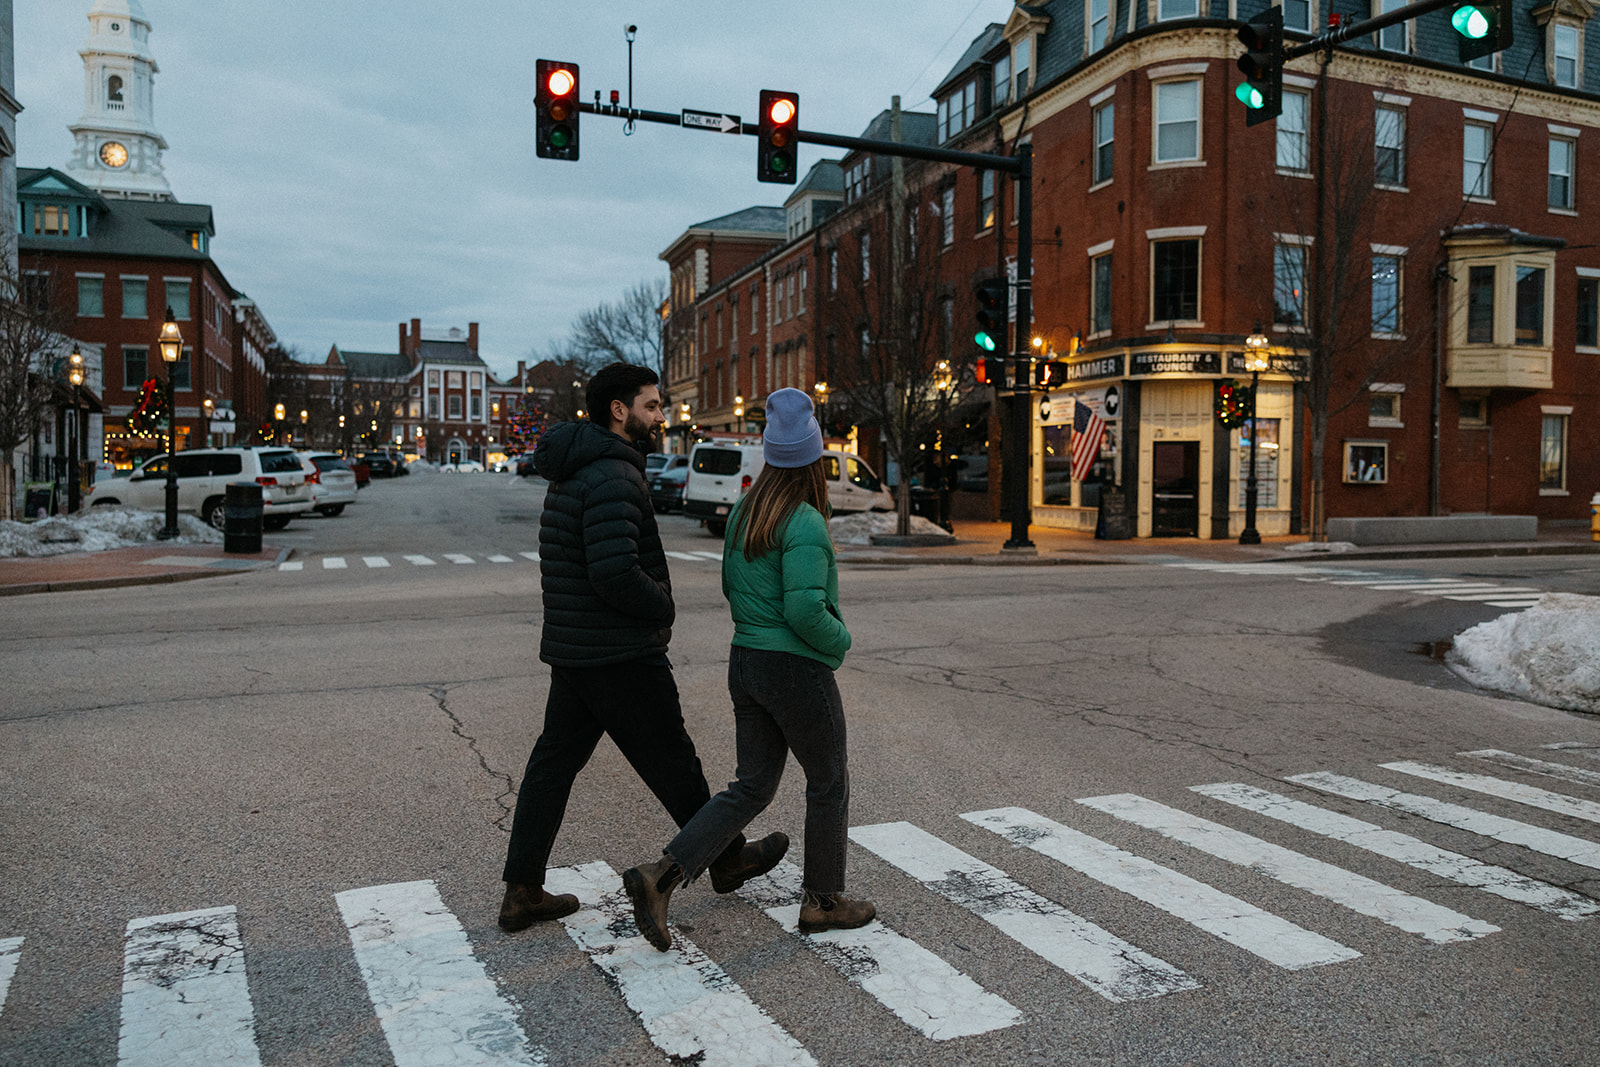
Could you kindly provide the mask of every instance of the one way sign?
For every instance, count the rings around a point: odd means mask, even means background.
[[[741,133],[742,126],[740,116],[717,113],[710,113],[684,109],[681,113],[680,123],[684,127],[723,133]]]

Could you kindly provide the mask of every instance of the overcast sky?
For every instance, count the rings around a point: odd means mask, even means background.
[[[232,285],[257,301],[282,342],[319,361],[334,343],[353,350],[395,351],[398,322],[419,316],[427,330],[481,323],[481,355],[499,372],[565,334],[575,315],[666,271],[657,255],[690,225],[755,204],[779,205],[792,188],[755,181],[756,140],[643,123],[627,138],[618,119],[583,116],[579,163],[542,160],[534,156],[533,60],[543,57],[580,63],[582,96],[627,89],[626,23],[639,26],[633,52],[635,105],[643,109],[724,111],[754,122],[760,88],[797,91],[804,129],[855,135],[898,94],[905,109],[931,111],[930,92],[985,24],[1008,17],[1008,0],[859,0],[807,3],[664,0],[452,0],[275,0],[240,4],[207,0],[143,0],[156,61],[155,114],[169,184],[179,201],[212,204],[217,232],[211,252]],[[83,47],[92,0],[43,0],[15,4],[19,165],[65,168],[74,146],[68,128],[84,111]],[[799,172],[840,151],[802,145]]]

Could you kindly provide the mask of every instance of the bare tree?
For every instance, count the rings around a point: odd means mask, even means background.
[[[662,375],[662,309],[668,295],[665,279],[656,278],[636,284],[619,299],[584,312],[573,325],[565,355],[593,370],[610,363],[620,361],[643,365]]]
[[[16,451],[37,431],[46,410],[64,398],[64,385],[53,376],[50,362],[62,356],[68,343],[65,334],[72,319],[62,310],[51,310],[43,294],[27,290],[12,248],[0,248],[0,519],[14,519],[16,502],[15,465]]]

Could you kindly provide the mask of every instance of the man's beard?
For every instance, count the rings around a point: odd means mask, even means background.
[[[625,421],[623,435],[629,440],[640,446],[653,446],[657,439],[657,430],[654,424],[638,417],[630,412]]]

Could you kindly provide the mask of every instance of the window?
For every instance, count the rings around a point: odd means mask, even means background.
[[[1158,0],[1158,21],[1165,21],[1177,19],[1198,17],[1198,0]]]
[[[1404,187],[1406,180],[1406,113],[1403,109],[1379,106],[1376,110],[1376,124],[1375,143],[1376,165],[1375,180],[1378,185]]]
[[[992,107],[1000,107],[1010,102],[1011,95],[1010,57],[1009,53],[1003,54],[994,61],[992,81]]]
[[[1153,276],[1152,291],[1153,297],[1152,322],[1195,321],[1199,318],[1200,241],[1196,239],[1185,240],[1158,241],[1153,244],[1152,262]]]
[[[1556,86],[1571,88],[1578,88],[1579,56],[1579,32],[1576,27],[1564,24],[1555,24],[1551,27],[1552,59],[1552,80]]]
[[[458,394],[450,394],[447,398],[448,419],[457,419],[461,418],[462,412],[462,397]]]
[[[868,160],[860,160],[845,171],[846,195],[846,201],[852,203],[860,199],[865,191],[868,169]]]
[[[1014,48],[1014,60],[1016,92],[1014,98],[1019,100],[1028,92],[1030,73],[1031,37],[1018,42]]]
[[[758,330],[758,318],[757,314],[758,304],[758,284],[753,282],[749,289],[748,307],[750,308],[750,333],[755,334]]]
[[[125,390],[135,391],[140,389],[149,376],[148,357],[148,349],[143,347],[124,347],[122,351],[123,367],[123,386]]]
[[[464,383],[463,372],[459,371],[446,371],[445,383],[448,388],[457,389],[462,388]]]
[[[1561,491],[1566,489],[1565,464],[1568,415],[1547,413],[1542,418],[1539,480],[1540,491]]]
[[[107,85],[107,101],[119,104],[123,103],[123,79],[119,76],[113,75],[108,78]]]
[[[430,394],[427,399],[428,413],[428,417],[432,419],[437,419],[439,415],[439,398],[437,394]]]
[[[191,376],[191,349],[185,348],[182,352],[179,360],[169,366],[169,372],[172,384],[172,388],[176,391],[188,391],[192,389]]]
[[[1155,86],[1156,104],[1156,141],[1155,162],[1160,163],[1199,159],[1199,93],[1200,83],[1197,79],[1159,83]]]
[[[1373,334],[1395,336],[1401,334],[1401,256],[1389,254],[1375,254],[1372,258],[1371,274],[1372,286],[1371,319],[1371,330]]]
[[[861,277],[863,281],[870,280],[870,232],[862,232],[859,239],[861,259]]]
[[[973,124],[976,117],[977,87],[976,82],[972,81],[953,92],[938,104],[938,134],[941,142],[957,135]]]
[[[1276,164],[1279,168],[1296,171],[1307,171],[1309,163],[1307,134],[1310,96],[1306,92],[1284,91],[1281,98],[1281,111],[1276,124]]]
[[[1491,154],[1493,139],[1493,127],[1482,123],[1470,121],[1464,124],[1463,175],[1463,194],[1470,197],[1489,198],[1492,194],[1492,181]]]
[[[1113,176],[1114,144],[1114,102],[1108,101],[1094,110],[1093,115],[1094,154],[1092,180],[1096,184],[1110,181]]]
[[[148,317],[147,306],[147,280],[143,278],[123,277],[121,281],[122,293],[122,318],[144,318]]]
[[[1306,258],[1305,244],[1280,243],[1274,246],[1274,325],[1299,327],[1304,325],[1304,293]]]
[[[1091,321],[1090,325],[1091,333],[1102,333],[1111,331],[1112,254],[1106,253],[1093,258],[1092,265]]]
[[[33,209],[33,234],[40,236],[60,236],[65,237],[70,235],[70,222],[71,210],[68,206],[34,204]]]
[[[190,282],[185,279],[170,279],[165,279],[166,305],[171,312],[177,321],[186,321],[190,319]]]
[[[830,292],[837,292],[839,278],[838,255],[837,248],[829,248]],[[752,334],[756,329],[756,323],[752,315]]]
[[[1551,137],[1549,147],[1548,204],[1552,208],[1571,210],[1574,206],[1573,191],[1573,164],[1575,157],[1575,143],[1567,138]]]
[[[1282,0],[1284,28],[1293,31],[1310,32],[1311,5],[1309,0]]]
[[[984,230],[993,226],[995,222],[995,171],[985,170],[980,172],[979,183],[980,187],[978,216],[980,223],[980,230]]]
[[[1370,386],[1368,420],[1369,426],[1403,428],[1402,413],[1403,384],[1380,384]]]
[[[1387,457],[1388,443],[1384,441],[1345,441],[1344,446],[1343,482],[1347,483],[1382,484],[1387,482]]]
[[[1385,27],[1379,31],[1377,46],[1383,50],[1397,52],[1408,52],[1408,23],[1403,22],[1398,24]],[[1385,14],[1406,6],[1409,0],[1381,0],[1381,10],[1376,13]]]
[[[1095,52],[1106,46],[1110,37],[1110,0],[1089,0],[1089,52]]]
[[[469,409],[471,418],[475,420],[482,418],[482,400],[481,396],[477,394],[473,394],[470,398],[470,402]]]
[[[1475,344],[1492,344],[1494,340],[1494,307],[1495,267],[1491,265],[1470,266],[1468,281],[1467,342]]]
[[[1545,294],[1545,272],[1543,268],[1518,266],[1516,272],[1515,315],[1515,343],[1520,346],[1542,346],[1544,342]]]
[[[955,232],[955,192],[954,185],[949,185],[942,190],[940,207],[942,227],[942,243],[946,248],[953,244]]]
[[[1487,425],[1486,397],[1479,395],[1462,395],[1458,401],[1458,423],[1465,426],[1481,427]]]
[[[78,316],[99,317],[104,315],[103,292],[104,281],[102,277],[93,277],[79,276],[77,280],[78,290]]]
[[[1260,436],[1256,443],[1257,503],[1260,508],[1274,508],[1278,506],[1279,459],[1280,451],[1279,443],[1280,419],[1247,419],[1240,425],[1237,458],[1237,507],[1247,507],[1248,480],[1250,469],[1251,435],[1259,425]]]
[[[1587,276],[1577,278],[1578,285],[1576,307],[1576,345],[1582,347],[1600,347],[1600,277]]]

